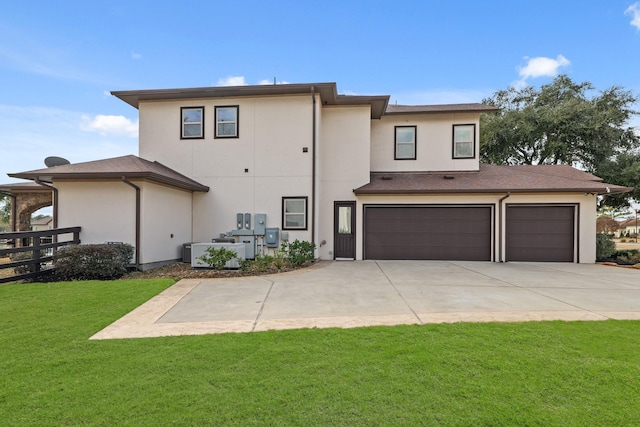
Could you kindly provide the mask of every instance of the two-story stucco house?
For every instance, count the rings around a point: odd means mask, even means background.
[[[83,243],[122,241],[136,245],[136,263],[144,268],[180,258],[184,242],[208,242],[225,234],[251,245],[257,253],[273,250],[282,239],[314,241],[318,257],[322,259],[391,259],[595,262],[596,195],[627,190],[569,166],[493,166],[479,163],[479,114],[495,112],[495,107],[479,104],[411,106],[389,105],[389,96],[339,96],[335,83],[319,83],[153,90],[119,91],[112,94],[139,110],[139,155],[59,166],[10,175],[51,183],[57,193],[55,212],[60,227],[81,225]]]

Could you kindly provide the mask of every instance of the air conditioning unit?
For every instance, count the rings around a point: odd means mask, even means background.
[[[191,246],[191,266],[195,268],[202,268],[210,266],[198,258],[206,254],[207,249],[212,247],[218,249],[223,248],[234,251],[239,259],[246,259],[245,254],[245,243],[193,243]],[[225,264],[225,268],[239,268],[239,264],[236,259],[232,259]]]

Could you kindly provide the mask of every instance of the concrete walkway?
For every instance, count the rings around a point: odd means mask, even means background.
[[[474,322],[507,321],[640,319],[640,270],[597,265],[542,263],[511,263],[424,261],[339,261],[320,263],[310,268],[282,274],[243,278],[182,280],[95,335],[91,339],[104,339],[262,331],[274,329],[316,328],[338,327],[344,328],[377,325],[417,324],[466,321]]]

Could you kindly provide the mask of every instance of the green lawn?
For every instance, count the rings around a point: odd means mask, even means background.
[[[399,426],[436,425],[518,425],[607,426],[640,425],[640,321],[463,324],[282,331],[256,333],[89,342],[88,337],[171,284],[170,280],[140,280],[136,281],[54,283],[0,286],[0,424],[10,426],[82,425],[131,426],[188,425]]]

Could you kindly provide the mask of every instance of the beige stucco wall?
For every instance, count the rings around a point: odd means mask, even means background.
[[[134,188],[119,180],[117,181],[98,181],[76,182],[71,181],[53,182],[59,190],[59,227],[81,226],[81,242],[87,244],[95,244],[109,242],[123,242],[135,246],[136,224],[136,192]],[[140,263],[144,265],[177,259],[181,258],[182,243],[191,242],[191,192],[185,191],[143,180],[130,180],[141,189]]]
[[[135,190],[121,181],[87,181],[83,182],[65,181],[54,181],[54,186],[59,190],[58,219],[59,228],[82,226],[80,237],[83,244],[95,244],[109,242],[122,242],[135,245]]]
[[[400,115],[384,116],[379,120],[371,120],[371,172],[382,171],[386,172],[399,171],[446,171],[479,170],[479,113],[448,113],[446,114],[412,115]],[[475,153],[475,159],[453,159],[452,149],[453,141],[453,124],[476,124]],[[413,126],[416,125],[416,160],[394,160],[394,126]]]
[[[182,245],[191,241],[192,196],[191,192],[157,184],[149,181],[135,183],[141,188],[141,240],[140,263],[144,264],[168,261],[182,258]]]
[[[440,204],[459,205],[478,204],[493,205],[494,217],[493,232],[493,261],[505,260],[505,231],[504,226],[506,219],[505,211],[507,204],[576,204],[578,208],[578,220],[576,224],[577,231],[575,241],[577,261],[581,263],[595,263],[596,205],[596,199],[594,195],[575,194],[512,194],[502,202],[502,225],[499,224],[499,216],[498,211],[499,201],[505,194],[478,195],[472,194],[450,195],[428,195],[362,196],[358,197],[356,227],[361,236],[357,240],[357,259],[362,259],[363,255],[363,204],[415,204],[436,205]],[[502,247],[502,256],[498,251]],[[503,243],[499,244],[500,235]]]
[[[320,168],[320,199],[318,216],[320,225],[317,240],[319,247],[319,256],[323,259],[333,259],[334,219],[334,201],[356,201],[353,189],[361,186],[369,182],[370,136],[370,106],[363,107],[335,107],[323,108],[322,113]]]
[[[282,227],[282,197],[307,196],[311,203],[312,173],[312,94],[292,96],[214,99],[183,101],[140,102],[140,155],[144,158],[157,161],[186,175],[210,188],[210,192],[194,194],[193,240],[207,242],[223,233],[235,229],[236,213],[267,213],[267,227]],[[180,106],[205,106],[205,139],[180,140]],[[239,138],[214,139],[214,106],[239,105]],[[289,231],[290,239],[311,240],[310,213],[307,231]]]

